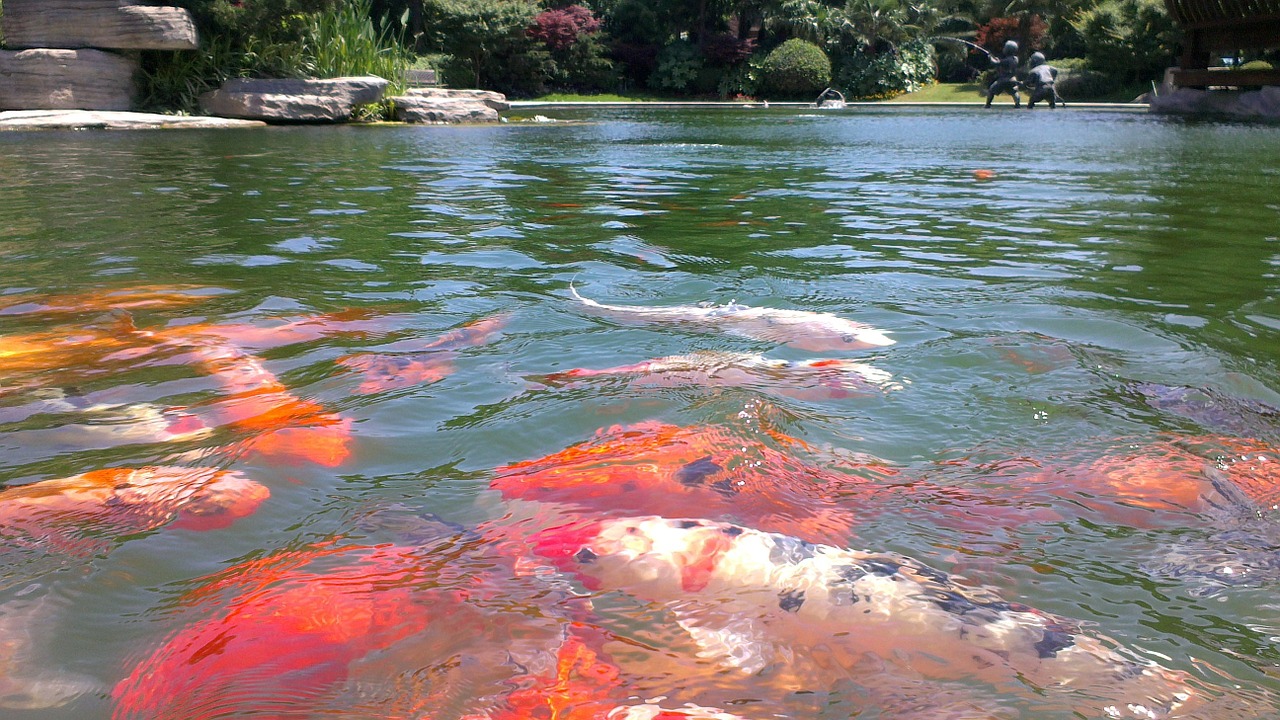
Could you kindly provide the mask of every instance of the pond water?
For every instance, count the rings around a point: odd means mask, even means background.
[[[1184,121],[1123,112],[901,109],[822,112],[778,109],[539,111],[570,122],[470,127],[274,128],[260,131],[0,134],[0,631],[0,704],[5,718],[214,717],[713,717],[656,713],[694,703],[745,718],[1146,717],[1132,665],[1091,675],[1062,659],[1097,637],[1119,649],[1094,655],[1156,662],[1197,696],[1169,716],[1239,718],[1280,714],[1280,526],[1270,509],[1280,495],[1280,134],[1274,127]],[[868,627],[809,615],[819,593],[768,586],[772,602],[696,541],[674,591],[633,566],[606,572],[602,540],[586,556],[547,528],[632,514],[725,521],[840,547],[910,556],[875,577],[924,590]],[[895,344],[815,348],[813,328],[709,314],[699,303],[818,312],[885,330]],[[963,626],[1020,611],[1018,602],[1057,620],[1032,651],[980,650],[933,610]],[[616,307],[686,307],[686,319],[584,306],[573,294]]]

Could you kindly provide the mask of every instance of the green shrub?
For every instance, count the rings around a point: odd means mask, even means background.
[[[676,41],[663,48],[658,54],[656,67],[647,84],[652,88],[685,91],[693,89],[704,64],[703,56],[692,43],[685,41]]]
[[[451,86],[489,89],[519,96],[542,94],[551,69],[551,56],[527,31],[540,11],[537,0],[425,0],[423,7],[424,34],[418,40],[425,52],[445,54],[451,58],[439,68],[446,84]]]
[[[1066,101],[1085,101],[1103,98],[1118,89],[1118,83],[1112,78],[1103,73],[1091,70],[1073,70],[1061,71],[1054,85],[1058,92]]]
[[[932,45],[922,39],[903,43],[893,50],[871,54],[861,49],[846,57],[839,65],[836,72],[835,86],[842,89],[850,98],[867,99],[885,99],[916,90],[932,82],[935,76],[935,55]]]
[[[1242,70],[1261,71],[1270,71],[1274,69],[1272,64],[1264,60],[1254,60],[1245,63],[1238,68]]]
[[[759,76],[760,92],[768,97],[799,99],[811,99],[830,85],[832,74],[831,62],[823,50],[811,42],[794,38],[788,40],[768,54],[761,64]]]

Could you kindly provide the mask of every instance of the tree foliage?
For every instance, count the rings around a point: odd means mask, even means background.
[[[830,60],[822,49],[810,41],[793,38],[783,43],[767,55],[760,67],[760,89],[768,96],[783,99],[812,99],[830,84],[832,67]]]

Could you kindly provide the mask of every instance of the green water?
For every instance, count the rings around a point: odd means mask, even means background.
[[[380,347],[388,337],[331,337],[263,351],[264,363],[294,392],[352,420],[352,457],[335,468],[228,458],[207,441],[171,444],[86,441],[77,428],[97,421],[65,414],[12,418],[0,427],[0,484],[16,486],[105,467],[191,461],[202,453],[269,486],[272,498],[254,515],[207,534],[164,528],[118,539],[86,559],[17,548],[0,552],[0,603],[36,594],[58,608],[35,626],[38,665],[88,675],[107,689],[175,629],[174,599],[207,575],[246,558],[330,537],[404,541],[377,513],[431,515],[465,528],[504,515],[504,501],[485,488],[492,467],[557,452],[611,425],[656,420],[682,425],[741,423],[741,415],[765,412],[779,430],[832,454],[863,452],[946,485],[1001,487],[1002,475],[948,466],[1070,456],[1075,451],[1210,433],[1280,440],[1280,137],[1275,127],[1179,121],[1126,113],[893,109],[838,112],[737,110],[563,111],[564,123],[464,127],[274,128],[260,131],[0,134],[0,293],[42,296],[157,284],[220,289],[198,305],[132,311],[141,329],[185,322],[247,322],[360,309],[396,314],[396,339],[425,338],[494,313],[511,313],[499,338],[457,353],[454,372],[440,381],[364,396],[334,363],[345,354]],[[1065,502],[1059,519],[965,534],[945,527],[946,507],[923,495],[909,501],[924,513],[886,513],[860,526],[851,546],[897,551],[996,586],[1008,597],[1070,618],[1214,687],[1238,686],[1244,704],[1266,717],[1280,662],[1280,533],[1269,519],[1187,514],[1180,527],[1138,528],[1075,517]],[[557,389],[535,377],[576,367],[601,368],[696,350],[742,351],[801,361],[813,353],[727,334],[613,321],[583,313],[568,293],[570,281],[587,297],[620,305],[687,305],[707,301],[826,312],[888,330],[896,345],[849,354],[903,380],[902,390],[856,398],[788,399],[755,387],[644,386],[608,380]],[[131,368],[67,384],[64,368],[48,369],[23,386],[0,379],[0,406],[12,415],[50,392],[186,406],[218,392],[197,373],[171,366]],[[1197,416],[1160,406],[1136,387],[1199,388],[1220,407]],[[60,708],[9,712],[20,718],[107,718],[113,708],[102,688]],[[0,332],[16,335],[51,328],[47,316],[2,315]],[[876,711],[842,697],[823,718]],[[1250,570],[1246,582],[1222,581],[1223,564]],[[99,316],[83,313],[58,322],[91,323]]]

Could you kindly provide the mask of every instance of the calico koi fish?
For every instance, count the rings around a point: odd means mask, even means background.
[[[664,604],[702,649],[703,656],[744,672],[757,673],[771,666],[803,663],[807,648],[823,648],[825,671],[845,675],[865,656],[875,656],[930,678],[981,680],[1003,691],[1017,691],[1028,683],[1089,716],[1150,719],[1171,717],[1197,695],[1184,675],[1115,650],[1107,642],[1079,631],[1073,623],[1007,600],[984,588],[959,585],[954,579],[905,556],[843,549],[723,523],[653,517],[581,520],[537,533],[529,541],[531,552],[577,578],[588,590],[625,592],[643,600]]]
[[[805,398],[814,395],[835,398],[872,395],[903,388],[889,373],[866,364],[842,359],[815,359],[799,361],[772,359],[756,354],[706,351],[663,357],[632,364],[600,369],[576,368],[544,376],[551,383],[598,377],[632,377],[642,384],[667,385],[738,386],[758,387],[789,396]]]
[[[455,371],[454,361],[458,350],[491,342],[506,325],[509,316],[503,313],[474,321],[449,331],[426,343],[403,341],[376,353],[360,353],[346,356],[338,360],[339,365],[362,374],[364,379],[357,389],[358,394],[370,394],[441,381]]]
[[[716,328],[735,334],[759,340],[780,343],[809,351],[852,351],[888,346],[895,342],[882,331],[868,325],[821,312],[751,307],[732,302],[726,305],[656,307],[607,305],[582,297],[571,283],[570,292],[590,311],[616,318],[659,323],[674,323]]]
[[[75,553],[105,532],[121,536],[148,531],[165,525],[196,530],[218,529],[253,513],[270,494],[265,486],[237,472],[203,468],[153,466],[97,470],[66,478],[47,480],[0,491],[0,537],[11,538],[21,544],[37,540]]]

